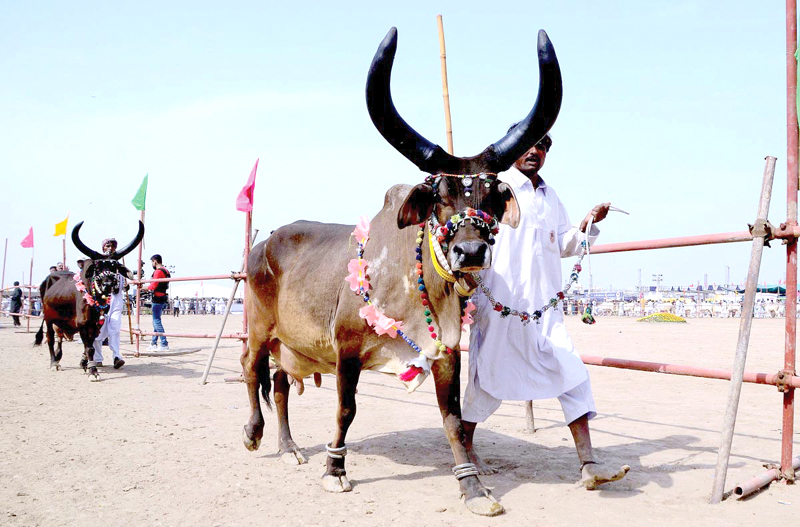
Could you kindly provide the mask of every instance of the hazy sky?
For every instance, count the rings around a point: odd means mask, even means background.
[[[364,97],[365,75],[376,48],[390,27],[397,26],[400,40],[391,84],[396,105],[404,118],[431,141],[446,145],[436,15],[444,15],[456,155],[472,156],[499,138],[531,109],[537,90],[536,32],[547,29],[560,61],[564,82],[564,101],[543,175],[558,191],[575,223],[595,204],[609,200],[632,215],[613,214],[601,226],[600,243],[738,231],[755,219],[765,155],[778,157],[770,221],[777,225],[786,218],[785,28],[783,3],[673,1],[561,2],[253,2],[137,2],[133,4],[9,0],[0,4],[0,244],[9,239],[5,283],[27,276],[32,251],[18,245],[32,225],[35,233],[35,283],[61,258],[61,238],[53,238],[54,225],[70,213],[69,229],[84,219],[83,240],[99,251],[101,239],[114,235],[123,245],[135,236],[138,213],[130,203],[144,175],[149,172],[145,260],[158,251],[180,276],[225,273],[240,267],[244,236],[244,214],[235,210],[234,201],[257,157],[260,162],[255,194],[254,226],[262,240],[270,230],[298,219],[355,224],[360,214],[375,215],[390,185],[421,182],[423,174],[382,139],[368,117]],[[728,265],[732,282],[744,283],[751,244],[740,244],[595,256],[592,265],[595,286],[635,287],[639,268],[646,286],[658,272],[669,286],[724,282]],[[760,280],[774,283],[785,277],[785,250],[778,244],[766,250]],[[67,256],[72,268],[80,253],[68,241]]]

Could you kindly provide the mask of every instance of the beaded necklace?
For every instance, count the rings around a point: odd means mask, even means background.
[[[363,215],[352,234],[358,243],[357,259],[351,259],[348,265],[349,275],[344,279],[350,284],[350,288],[367,304],[359,310],[359,316],[365,319],[378,335],[386,334],[393,338],[399,335],[419,355],[409,363],[409,369],[398,377],[403,381],[411,381],[420,373],[428,373],[430,369],[429,360],[424,354],[421,347],[403,331],[403,322],[387,316],[378,309],[372,301],[368,291],[370,287],[366,272],[368,265],[363,258],[364,249],[369,237],[369,222]],[[421,304],[429,335],[433,341],[437,351],[450,354],[455,351],[442,342],[433,323],[430,301],[424,279],[422,260],[422,245],[425,233],[425,222],[418,225],[415,251],[417,283]],[[464,299],[461,299],[462,323],[467,324],[472,323],[472,317],[468,314],[471,310]]]
[[[523,325],[527,325],[532,320],[538,321],[548,309],[556,307],[559,301],[562,301],[573,285],[577,281],[582,268],[581,263],[583,259],[588,253],[586,241],[585,240],[580,243],[583,251],[574,265],[563,290],[558,292],[555,297],[551,298],[549,302],[531,314],[525,311],[519,311],[504,305],[494,299],[489,288],[485,284],[478,273],[473,273],[472,276],[477,282],[482,291],[488,299],[494,310],[500,313],[501,318],[505,318],[510,315],[520,318]],[[584,322],[590,324],[594,324],[594,319],[591,312],[591,307],[588,306],[582,317]]]

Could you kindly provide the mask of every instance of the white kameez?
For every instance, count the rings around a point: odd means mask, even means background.
[[[475,321],[471,329],[469,352],[470,380],[464,399],[465,409],[476,397],[474,385],[498,400],[529,400],[559,397],[584,383],[588,386],[588,372],[566,331],[561,303],[555,308],[548,309],[540,320],[523,325],[519,317],[509,316],[502,319],[479,289],[473,299],[476,306]],[[516,229],[502,224],[493,247],[492,267],[480,274],[496,301],[510,308],[531,313],[540,309],[564,287],[560,258],[579,256],[585,235],[570,223],[567,213],[553,188],[541,182],[537,190],[525,175],[513,168],[498,177],[513,187],[520,209],[520,223]],[[588,243],[593,244],[600,231],[593,224]]]

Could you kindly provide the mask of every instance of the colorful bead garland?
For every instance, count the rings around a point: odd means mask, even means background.
[[[488,244],[494,245],[494,236],[498,234],[499,230],[499,222],[495,217],[479,209],[468,207],[450,217],[444,225],[440,224],[434,215],[431,215],[430,221],[435,230],[434,235],[436,239],[441,245],[444,252],[447,252],[449,243],[459,228],[465,225],[467,221],[472,222],[478,228],[489,232]]]
[[[500,313],[501,319],[511,315],[520,318],[521,322],[526,325],[532,320],[538,321],[548,309],[556,307],[559,301],[562,301],[571,288],[573,284],[577,282],[580,273],[582,269],[581,264],[584,257],[587,253],[585,240],[580,243],[583,251],[575,264],[563,290],[558,292],[555,297],[550,299],[548,303],[538,310],[534,311],[532,314],[525,311],[521,312],[504,305],[494,299],[489,289],[482,280],[479,274],[473,272],[472,276],[477,282],[479,286],[488,299],[494,310]],[[588,315],[591,316],[591,310]]]

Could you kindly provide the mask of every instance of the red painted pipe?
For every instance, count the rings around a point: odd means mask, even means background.
[[[642,250],[681,247],[737,242],[752,241],[752,236],[749,231],[734,232],[681,237],[638,241],[603,244],[596,245],[591,247],[591,253],[596,254],[631,251]]]
[[[131,333],[138,335],[151,336],[164,336],[169,337],[192,338],[216,338],[217,334],[189,333],[161,333],[137,330],[133,330]],[[245,333],[233,333],[221,335],[221,338],[238,339],[245,339],[249,336]],[[126,329],[120,329],[124,332],[130,332]]]
[[[781,477],[781,470],[777,468],[772,468],[761,475],[753,478],[742,484],[735,486],[733,492],[737,499],[741,499],[755,492]],[[792,461],[793,470],[800,468],[800,458],[795,457]]]
[[[679,365],[602,357],[585,355],[581,355],[584,364],[660,373],[726,380],[731,380],[731,372],[723,369],[713,369]],[[777,385],[778,374],[744,372],[744,382],[771,385]],[[787,384],[793,387],[800,387],[800,377],[792,376],[787,379]]]
[[[193,276],[185,277],[175,277],[154,279],[132,280],[128,280],[132,284],[138,284],[153,283],[166,282],[189,281],[206,280],[229,279],[246,279],[246,273],[229,273],[231,274],[219,275]]]

